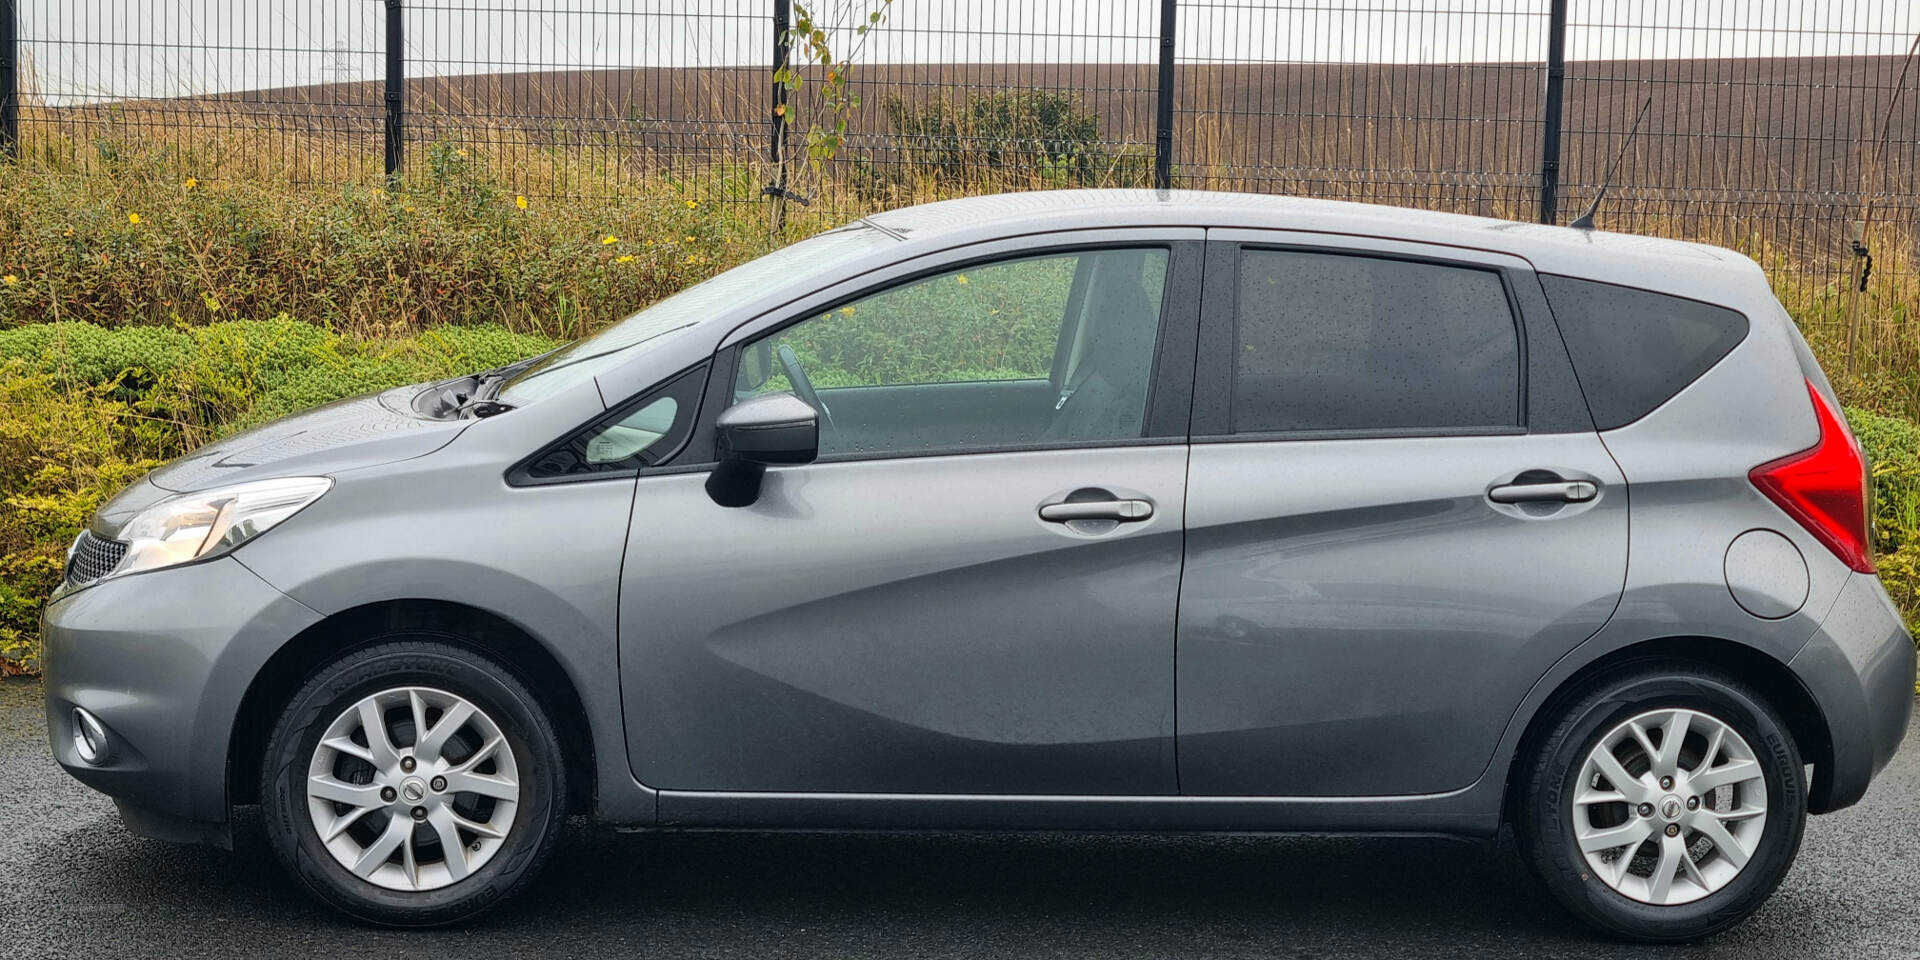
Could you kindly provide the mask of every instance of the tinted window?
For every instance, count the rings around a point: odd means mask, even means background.
[[[1236,433],[1513,427],[1519,423],[1519,352],[1516,325],[1503,282],[1493,271],[1340,254],[1250,250],[1242,253],[1236,309],[1236,354],[1232,425]]]
[[[744,371],[735,388],[736,401],[761,392],[791,390],[823,408],[820,454],[895,453],[1141,437],[1169,255],[1161,249],[1117,249],[1044,256],[971,266],[895,286],[846,303],[762,339],[772,360],[770,378],[756,384]],[[784,363],[796,364],[805,383],[796,383]]]
[[[1666,401],[1728,354],[1748,333],[1748,319],[1739,312],[1691,300],[1593,281],[1542,275],[1541,280],[1597,427],[1604,430],[1622,426],[1638,419]]]

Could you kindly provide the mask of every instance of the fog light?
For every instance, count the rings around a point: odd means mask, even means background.
[[[82,761],[90,765],[99,766],[107,761],[110,750],[110,742],[104,726],[98,719],[85,709],[76,707],[72,712],[74,749]]]

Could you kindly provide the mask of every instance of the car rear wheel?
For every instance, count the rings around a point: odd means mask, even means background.
[[[1632,939],[1666,942],[1694,940],[1728,928],[1758,909],[1782,879],[1797,853],[1806,815],[1799,751],[1780,719],[1757,692],[1716,671],[1684,664],[1641,664],[1600,677],[1559,714],[1559,720],[1535,745],[1517,801],[1515,828],[1532,865],[1555,895],[1572,913],[1605,932]]]
[[[326,902],[362,920],[396,926],[438,925],[464,920],[519,889],[547,856],[563,817],[564,771],[553,727],[533,695],[506,668],[426,633],[390,636],[319,670],[293,698],[268,741],[261,793],[270,840],[287,868]]]

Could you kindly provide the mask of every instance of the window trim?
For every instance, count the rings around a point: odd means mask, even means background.
[[[697,432],[705,405],[706,386],[711,382],[712,362],[703,360],[662,379],[657,383],[567,431],[510,467],[505,476],[508,485],[514,487],[535,487],[571,483],[633,478],[640,475],[658,472],[685,451]],[[533,465],[557,449],[569,445],[587,434],[619,421],[660,398],[673,395],[677,402],[691,399],[693,410],[671,445],[651,464],[553,476],[537,476],[532,473]],[[701,379],[699,385],[687,381]]]
[[[784,318],[775,323],[757,324],[743,337],[738,328],[716,352],[699,421],[678,459],[647,472],[704,470],[717,460],[714,419],[732,403],[732,390],[742,353],[748,345],[853,302],[933,277],[997,263],[1109,250],[1164,250],[1168,260],[1141,437],[1093,441],[1041,441],[912,450],[830,454],[818,458],[815,463],[841,463],[944,456],[959,456],[1186,443],[1193,390],[1193,368],[1200,318],[1200,285],[1206,241],[1121,228],[1131,236],[1089,239],[1083,231],[1041,236],[1058,242],[1007,247],[995,242],[992,249],[937,260],[826,299],[807,297],[781,308]],[[701,451],[705,458],[691,459],[693,449]]]
[[[1504,264],[1402,250],[1276,238],[1271,240],[1210,240],[1208,244],[1192,434],[1193,443],[1240,443],[1524,435],[1530,433],[1530,365],[1527,314],[1517,293],[1513,268]],[[1388,427],[1234,432],[1233,420],[1240,341],[1237,320],[1242,258],[1246,251],[1320,254],[1424,264],[1493,274],[1501,283],[1508,307],[1516,346],[1515,423],[1443,427]]]

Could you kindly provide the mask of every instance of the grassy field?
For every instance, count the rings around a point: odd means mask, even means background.
[[[335,397],[492,366],[594,330],[673,290],[874,206],[997,189],[1057,185],[1048,171],[996,168],[964,180],[936,167],[908,172],[885,195],[849,187],[813,207],[790,206],[786,231],[774,234],[766,204],[714,202],[716,180],[731,194],[756,192],[766,172],[747,164],[711,166],[694,181],[668,171],[603,177],[597,160],[550,152],[523,159],[514,177],[476,146],[432,144],[404,184],[382,185],[376,176],[303,185],[252,134],[242,131],[182,148],[155,148],[121,140],[37,142],[20,164],[0,168],[0,670],[32,670],[37,660],[37,611],[59,576],[63,548],[102,499],[146,470],[218,436]],[[1737,245],[1763,260],[1830,371],[1877,465],[1877,534],[1884,577],[1912,618],[1920,603],[1920,337],[1910,323],[1920,292],[1910,277],[1882,278],[1866,296],[1832,280],[1828,269],[1752,238]],[[594,177],[610,191],[584,200],[526,195],[514,179],[537,161],[548,181]],[[811,349],[829,383],[836,363],[856,378],[864,355],[817,343]],[[1686,222],[1654,220],[1648,230],[1690,236]],[[1045,340],[1045,331],[1014,330],[1009,343]],[[983,353],[982,366],[1010,365]]]

